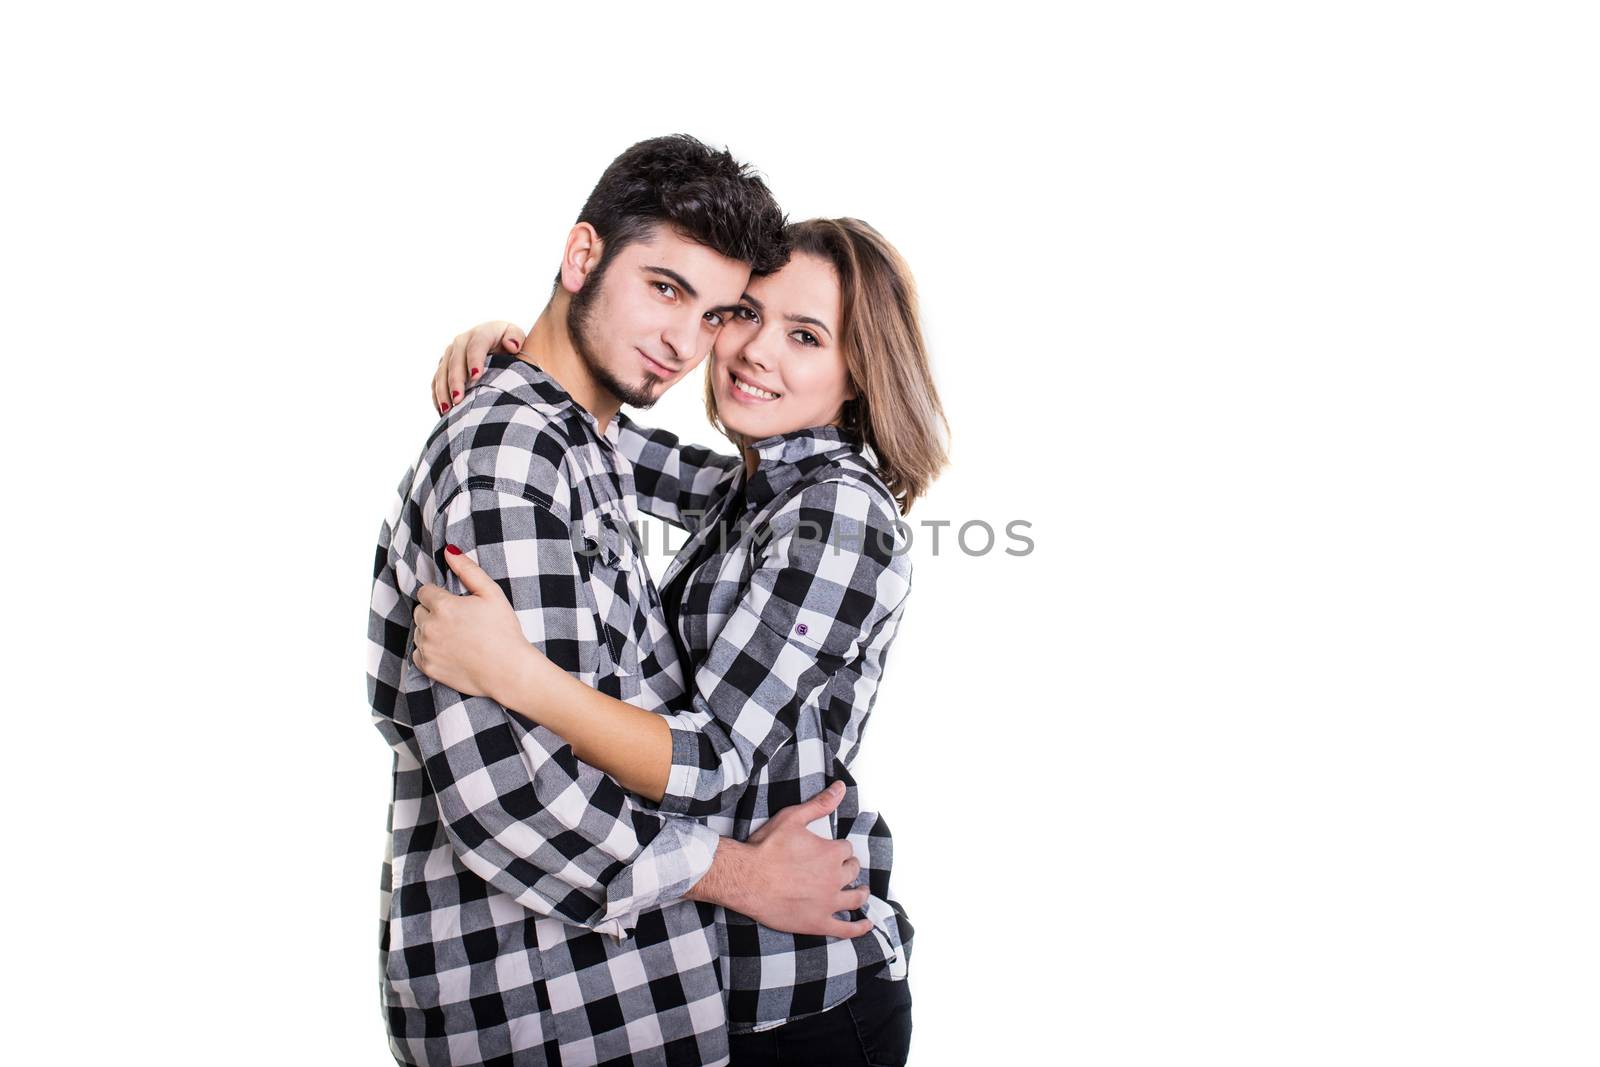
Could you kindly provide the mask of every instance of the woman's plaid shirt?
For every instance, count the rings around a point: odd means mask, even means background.
[[[691,708],[672,717],[673,765],[661,810],[700,815],[719,833],[744,839],[780,809],[800,802],[839,778],[847,784],[847,795],[823,832],[852,842],[872,894],[864,911],[876,925],[872,934],[851,940],[785,934],[717,908],[727,979],[730,1028],[737,1031],[764,1029],[832,1007],[851,995],[861,977],[904,978],[913,929],[890,894],[891,839],[884,819],[864,807],[848,767],[858,748],[910,587],[910,564],[895,502],[864,457],[832,428],[808,429],[755,442],[759,465],[747,481],[738,458],[680,445],[672,434],[640,427],[622,418],[619,447],[632,463],[640,508],[692,533],[661,586],[693,676]]]
[[[708,1064],[727,1060],[726,1021],[712,908],[679,899],[709,868],[719,835],[698,820],[655,810],[576,758],[562,739],[483,698],[468,698],[427,678],[411,663],[411,616],[420,583],[464,591],[440,555],[450,542],[469,553],[506,590],[526,634],[551,660],[603,691],[654,711],[684,706],[684,680],[653,586],[629,535],[634,493],[627,462],[615,455],[616,421],[605,435],[552,379],[527,362],[498,356],[477,388],[438,425],[400,491],[378,543],[369,626],[368,690],[374,719],[395,753],[390,848],[383,874],[382,987],[393,1052],[400,1062],[419,1064]]]

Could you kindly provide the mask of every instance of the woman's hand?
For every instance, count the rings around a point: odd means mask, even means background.
[[[468,696],[486,696],[510,707],[522,702],[511,695],[525,696],[530,684],[530,673],[554,667],[525,637],[514,610],[499,586],[469,557],[451,544],[445,552],[446,561],[470,594],[459,597],[436,585],[423,585],[413,617],[414,642],[413,663],[431,678]]]
[[[525,333],[515,323],[496,321],[482,324],[456,337],[442,356],[432,382],[433,407],[441,414],[445,413],[479,377],[490,353],[518,353],[526,339]]]

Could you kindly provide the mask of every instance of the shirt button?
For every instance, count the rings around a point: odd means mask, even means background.
[[[808,633],[808,626],[803,623],[796,625],[796,631],[799,635],[803,636]]]

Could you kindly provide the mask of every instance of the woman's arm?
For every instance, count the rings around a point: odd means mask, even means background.
[[[672,740],[663,717],[598,692],[547,658],[539,648],[527,640],[514,609],[497,583],[468,554],[447,551],[444,559],[470,595],[458,596],[434,584],[421,586],[413,613],[414,663],[429,678],[467,696],[486,696],[522,717],[559,735],[582,761],[605,772],[631,792],[660,801],[671,760]]]
[[[498,587],[483,581],[472,561],[452,556],[446,560],[474,597],[424,597],[417,644],[424,672],[462,692],[480,692],[563,737],[581,759],[606,771],[632,791],[661,802],[663,809],[702,816],[731,809],[752,776],[792,734],[801,711],[869,643],[881,653],[896,627],[909,585],[909,566],[899,547],[892,519],[868,490],[840,481],[809,486],[771,519],[771,536],[749,586],[703,663],[695,665],[691,710],[665,717],[597,692],[550,662],[523,640],[513,617],[494,619]],[[872,699],[858,688],[856,700]]]

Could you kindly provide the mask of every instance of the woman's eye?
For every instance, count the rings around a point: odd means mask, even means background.
[[[814,334],[806,330],[796,330],[790,335],[797,339],[801,344],[809,346],[817,346],[819,342]]]
[[[658,293],[670,299],[676,297],[677,291],[674,286],[668,283],[656,281],[658,282],[652,282]]]
[[[759,317],[753,308],[745,306],[739,306],[734,311],[734,316],[742,321],[753,322],[759,322]]]

